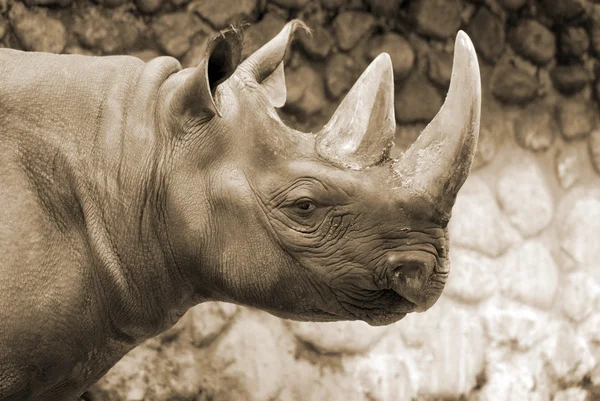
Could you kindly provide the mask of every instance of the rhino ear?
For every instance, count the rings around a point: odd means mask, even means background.
[[[287,95],[283,60],[272,74],[267,77],[260,83],[267,97],[272,105],[277,108],[283,107],[286,101]]]
[[[278,35],[248,57],[238,68],[239,74],[260,84],[271,103],[274,107],[281,107],[285,104],[286,96],[285,75],[284,77],[283,61],[290,44],[293,38],[294,32],[299,28],[308,29],[302,21],[298,20],[292,20],[286,24]]]
[[[204,59],[199,66],[194,69],[176,93],[176,100],[180,107],[197,115],[205,114],[222,116],[215,100],[215,94],[218,86],[225,81],[233,74],[241,60],[242,44],[242,32],[234,27],[221,32],[209,42]]]

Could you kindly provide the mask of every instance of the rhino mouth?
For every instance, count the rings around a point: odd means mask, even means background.
[[[379,326],[392,324],[404,318],[407,314],[418,310],[418,305],[409,300],[391,289],[375,291],[373,295],[377,300],[360,302],[360,303],[355,302],[339,301],[346,311],[354,316],[357,320],[362,320],[373,326]]]

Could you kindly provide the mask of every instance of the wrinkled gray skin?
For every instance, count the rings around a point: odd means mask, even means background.
[[[323,157],[315,149],[318,136],[296,132],[280,122],[273,104],[281,106],[282,59],[295,26],[289,25],[251,60],[239,66],[240,34],[230,30],[211,43],[204,65],[183,71],[175,59],[163,56],[146,64],[132,57],[90,57],[27,53],[4,49],[0,50],[0,353],[0,400],[67,400],[76,398],[137,344],[171,327],[188,308],[200,302],[218,300],[253,306],[285,318],[320,321],[361,319],[375,325],[390,324],[414,310],[426,310],[439,297],[448,274],[447,212],[442,214],[434,201],[401,186],[402,172],[384,149],[376,163],[366,168],[349,168]],[[468,172],[473,150],[466,150],[463,162]]]

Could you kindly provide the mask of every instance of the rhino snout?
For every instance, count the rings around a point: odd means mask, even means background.
[[[415,251],[411,252],[392,252],[387,256],[388,272],[388,287],[404,298],[416,305],[415,311],[423,311],[431,307],[437,298],[437,296],[432,297],[428,284],[436,266],[436,257],[429,253],[422,251]]]

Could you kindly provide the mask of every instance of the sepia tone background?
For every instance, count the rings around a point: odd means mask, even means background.
[[[473,171],[458,198],[450,228],[452,269],[444,296],[425,314],[414,314],[389,327],[371,327],[361,322],[301,323],[281,320],[259,311],[221,303],[203,304],[189,311],[173,329],[133,350],[85,396],[94,401],[239,401],[347,400],[351,401],[458,400],[503,401],[577,401],[600,400],[600,135],[599,114],[600,4],[585,0],[141,0],[30,0],[24,1],[0,0],[0,38],[3,46],[36,51],[98,55],[129,54],[148,60],[161,54],[177,57],[185,68],[199,63],[210,35],[234,22],[246,21],[245,55],[272,38],[289,18],[302,18],[313,30],[312,37],[300,33],[286,62],[288,101],[281,113],[292,126],[305,130],[319,129],[372,58],[385,51],[392,57],[396,82],[395,108],[398,125],[395,154],[408,147],[441,106],[450,78],[454,37],[459,29],[465,30],[474,42],[480,59],[483,88],[481,137]]]

